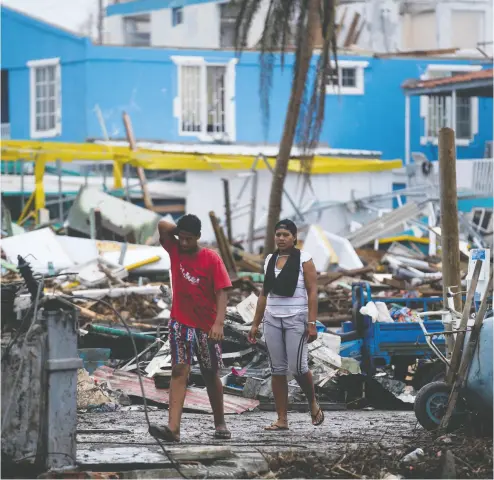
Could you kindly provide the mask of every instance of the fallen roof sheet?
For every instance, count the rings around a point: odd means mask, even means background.
[[[411,219],[418,217],[422,211],[424,207],[414,202],[407,202],[404,206],[394,210],[366,224],[354,232],[347,235],[346,237],[350,242],[354,248],[359,248],[373,241],[378,238],[383,237],[395,232],[396,228]]]
[[[120,370],[114,370],[108,367],[104,366],[97,369],[93,375],[96,380],[110,382],[112,390],[121,390],[128,395],[142,397],[142,393],[137,374]],[[212,413],[212,411],[206,389],[188,387],[186,395],[184,408],[199,412]],[[258,406],[260,401],[224,394],[224,406],[225,414],[239,414],[253,409]],[[169,390],[156,388],[153,380],[143,376],[142,378],[146,399],[159,403],[167,405],[169,402]]]
[[[49,263],[52,263],[55,270],[58,271],[64,269],[70,268],[74,265],[74,261],[61,245],[56,234],[50,228],[46,227],[41,229],[28,232],[2,239],[2,248],[8,260],[17,265],[17,256],[21,255],[28,263],[29,261],[35,273],[48,274],[49,270]]]
[[[69,211],[67,221],[69,227],[87,235],[91,235],[91,230],[89,218],[93,210],[99,209],[101,213],[102,227],[123,237],[129,235],[133,235],[135,243],[144,244],[150,239],[158,239],[158,232],[157,227],[158,223],[161,219],[160,215],[147,209],[110,195],[92,187],[83,187],[79,192]]]

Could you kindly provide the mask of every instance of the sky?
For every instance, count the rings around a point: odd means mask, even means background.
[[[1,4],[39,18],[47,22],[78,33],[88,34],[90,29],[93,36],[96,32],[98,0],[0,0]],[[91,28],[88,28],[88,24],[91,24]],[[92,22],[90,19],[92,15]]]

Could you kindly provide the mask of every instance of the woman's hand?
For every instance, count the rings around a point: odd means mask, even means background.
[[[248,341],[253,344],[257,342],[257,337],[259,329],[259,326],[254,324],[251,327],[251,328],[248,335]]]
[[[314,323],[309,323],[307,329],[307,338],[308,343],[311,343],[317,339],[317,331],[316,324]]]

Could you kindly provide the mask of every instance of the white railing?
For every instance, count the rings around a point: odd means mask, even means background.
[[[472,183],[472,190],[476,193],[489,195],[493,195],[493,159],[480,159],[476,160],[473,160]]]
[[[8,140],[11,136],[10,131],[10,123],[2,123],[1,126],[1,134],[0,138]]]

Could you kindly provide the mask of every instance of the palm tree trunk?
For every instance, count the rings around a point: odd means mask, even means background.
[[[309,0],[308,15],[308,19],[306,27],[306,33],[303,38],[303,45],[300,51],[300,57],[298,66],[298,70],[295,74],[285,120],[284,129],[280,144],[279,151],[272,179],[271,189],[264,249],[264,255],[266,256],[274,250],[274,229],[276,224],[280,218],[282,203],[283,189],[295,136],[301,105],[303,101],[303,96],[313,52],[315,36],[315,25],[319,18],[319,0]]]

